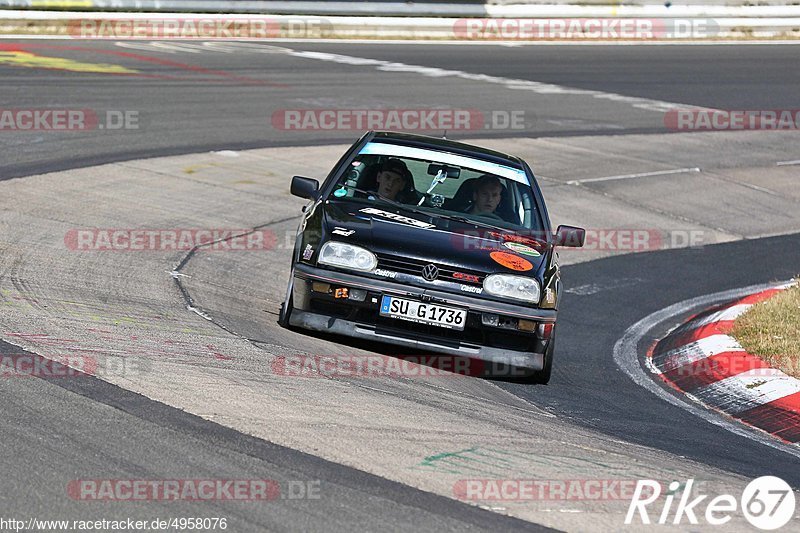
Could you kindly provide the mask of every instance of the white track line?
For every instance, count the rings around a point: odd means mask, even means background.
[[[697,297],[677,303],[647,316],[628,328],[614,346],[613,354],[615,362],[634,382],[665,401],[726,430],[764,445],[800,458],[800,448],[780,442],[773,437],[739,423],[730,421],[715,413],[690,403],[659,386],[641,366],[638,355],[638,344],[653,328],[677,315],[682,314],[702,306],[706,306],[723,301],[736,299],[758,291],[774,288],[777,284],[761,284]]]
[[[689,168],[684,168],[668,170],[622,175],[576,180],[567,181],[566,184],[575,185],[586,183],[611,181],[633,179],[647,177],[669,175],[697,172],[701,172],[701,169],[697,167],[693,167]]]
[[[777,162],[776,165],[779,166],[783,166],[800,165],[800,160],[795,160],[791,161],[787,161]]]
[[[672,109],[692,108],[693,110],[720,111],[708,108],[699,108],[678,103],[624,95],[602,91],[582,89],[534,81],[478,74],[458,70],[454,70],[395,62],[331,53],[308,51],[300,51],[287,48],[287,52],[290,56],[356,66],[366,66],[373,67],[379,71],[409,73],[435,78],[454,77],[472,81],[489,83],[503,86],[508,89],[529,91],[540,94],[553,95],[578,95],[627,104],[634,108],[664,113]],[[680,169],[684,172],[693,170]]]

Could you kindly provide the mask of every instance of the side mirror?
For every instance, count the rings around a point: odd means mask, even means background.
[[[314,200],[318,197],[319,187],[319,183],[317,180],[300,176],[294,176],[292,179],[290,188],[291,194],[303,198]]]
[[[555,245],[565,247],[581,247],[584,245],[586,233],[585,229],[571,226],[559,225],[555,235]]]

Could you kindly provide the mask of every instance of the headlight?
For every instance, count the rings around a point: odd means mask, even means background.
[[[375,255],[366,249],[348,244],[334,241],[329,241],[323,245],[320,251],[318,261],[319,263],[331,266],[362,271],[372,271],[377,265],[377,259]]]
[[[534,303],[538,303],[540,298],[540,290],[538,282],[532,278],[503,274],[494,274],[486,277],[483,283],[484,290],[488,293],[497,296],[510,298]]]

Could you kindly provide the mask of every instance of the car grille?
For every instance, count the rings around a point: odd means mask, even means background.
[[[431,264],[435,264],[439,270],[438,280],[451,281],[464,284],[481,286],[486,275],[486,273],[460,268],[456,268],[428,261],[385,254],[378,254],[378,267],[384,269],[395,271],[422,277],[423,268],[427,265]],[[456,272],[477,276],[479,280],[476,282],[468,281],[454,277]]]

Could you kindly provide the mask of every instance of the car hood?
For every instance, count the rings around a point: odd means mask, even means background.
[[[538,241],[520,236],[510,231],[497,230],[409,211],[391,205],[338,201],[324,204],[323,230],[326,240],[336,240],[362,246],[377,254],[379,258],[390,257],[410,258],[479,273],[510,273],[530,276],[540,274],[547,250],[546,245]]]

